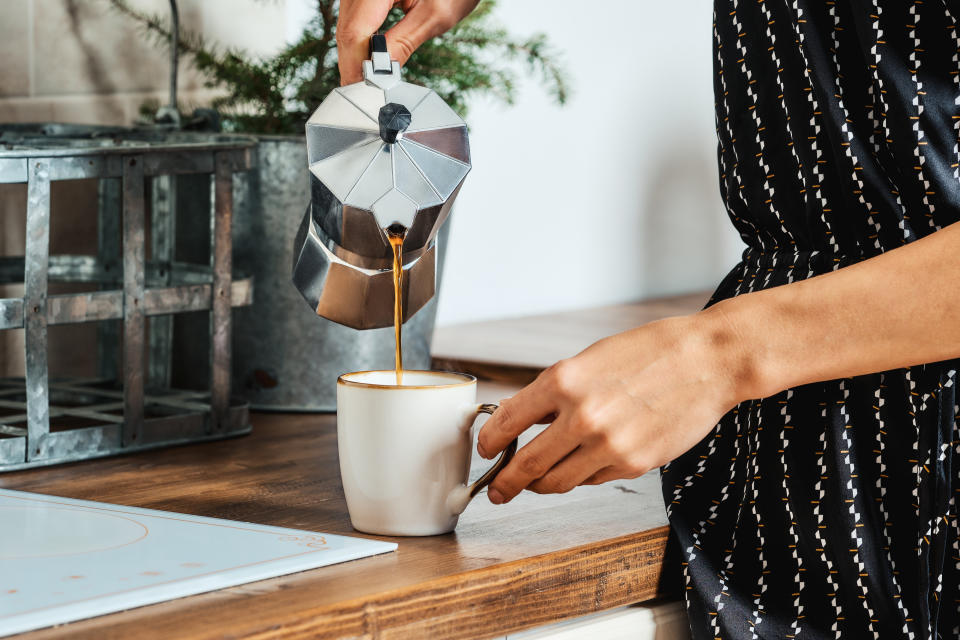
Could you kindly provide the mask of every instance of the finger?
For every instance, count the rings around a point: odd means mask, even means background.
[[[478,452],[485,458],[492,458],[506,447],[511,441],[528,428],[556,411],[552,398],[546,393],[544,385],[538,379],[518,392],[514,397],[501,402],[499,407],[482,427],[478,436]]]
[[[595,485],[602,484],[606,482],[623,478],[623,474],[619,473],[613,466],[607,466],[597,471],[580,483],[584,485]]]
[[[551,412],[551,413],[540,418],[535,421],[534,424],[550,424],[557,420],[557,416],[556,412]]]
[[[585,480],[604,468],[605,462],[600,451],[596,447],[588,448],[580,446],[550,469],[547,473],[530,484],[527,488],[531,491],[542,494],[565,493],[582,484]]]
[[[397,61],[402,67],[417,48],[430,38],[441,34],[454,25],[448,21],[447,16],[438,12],[434,3],[418,2],[404,16],[404,17],[385,33],[388,50],[392,59]]]
[[[358,82],[362,80],[362,62],[369,58],[370,38],[382,25],[394,3],[393,0],[341,0],[336,35],[338,51],[338,63],[342,85]]]
[[[488,498],[495,504],[507,502],[534,481],[540,478],[580,444],[579,434],[567,427],[567,422],[559,420],[547,428],[519,450],[512,459],[495,477],[488,490]]]

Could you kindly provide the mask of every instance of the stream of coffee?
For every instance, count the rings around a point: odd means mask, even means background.
[[[401,233],[388,232],[388,238],[392,248],[393,258],[394,317],[395,343],[395,360],[396,382],[398,386],[402,384],[403,375],[402,354],[402,341],[401,337],[403,317],[402,296],[402,281],[403,277],[402,266],[402,246],[405,236],[405,231]]]

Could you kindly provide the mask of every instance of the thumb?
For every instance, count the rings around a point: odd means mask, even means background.
[[[428,39],[442,34],[456,23],[437,11],[435,3],[421,2],[415,4],[404,16],[400,21],[385,33],[388,48],[391,58],[397,61],[401,66],[405,64],[414,51]]]
[[[362,80],[362,62],[369,58],[370,39],[384,21],[394,3],[393,0],[341,0],[336,35],[338,54],[338,63],[342,84],[351,84]]]

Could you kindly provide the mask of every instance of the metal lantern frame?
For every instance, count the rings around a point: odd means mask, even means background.
[[[194,441],[218,439],[250,432],[248,405],[230,396],[231,307],[251,304],[253,280],[232,277],[233,176],[252,167],[255,141],[248,137],[48,124],[44,125],[0,125],[0,183],[27,184],[25,256],[0,257],[0,284],[23,283],[24,297],[0,299],[0,330],[25,329],[25,378],[0,380],[0,436],[0,472]],[[78,179],[98,179],[98,256],[50,255],[51,182]],[[169,314],[210,310],[210,391],[179,391],[168,388],[172,329]],[[209,176],[212,198],[206,223],[212,226],[209,265],[175,261],[175,195],[179,176]],[[83,322],[98,322],[97,379],[51,380],[48,373],[48,326]],[[96,283],[98,290],[81,293],[48,294],[49,281]],[[151,260],[146,262],[146,181],[151,181]],[[51,417],[72,418],[86,426],[51,431]],[[121,335],[116,320],[122,320],[122,366],[116,371],[117,351]],[[152,316],[168,316],[151,320],[149,340],[146,336],[145,318]]]

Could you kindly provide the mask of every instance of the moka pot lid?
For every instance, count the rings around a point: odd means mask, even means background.
[[[471,167],[466,123],[432,89],[401,81],[399,64],[389,59],[383,37],[375,36],[370,60],[364,62],[364,81],[332,90],[306,123],[309,171],[345,206],[370,211],[381,229],[397,224],[409,229],[419,211],[445,203],[456,191]]]

